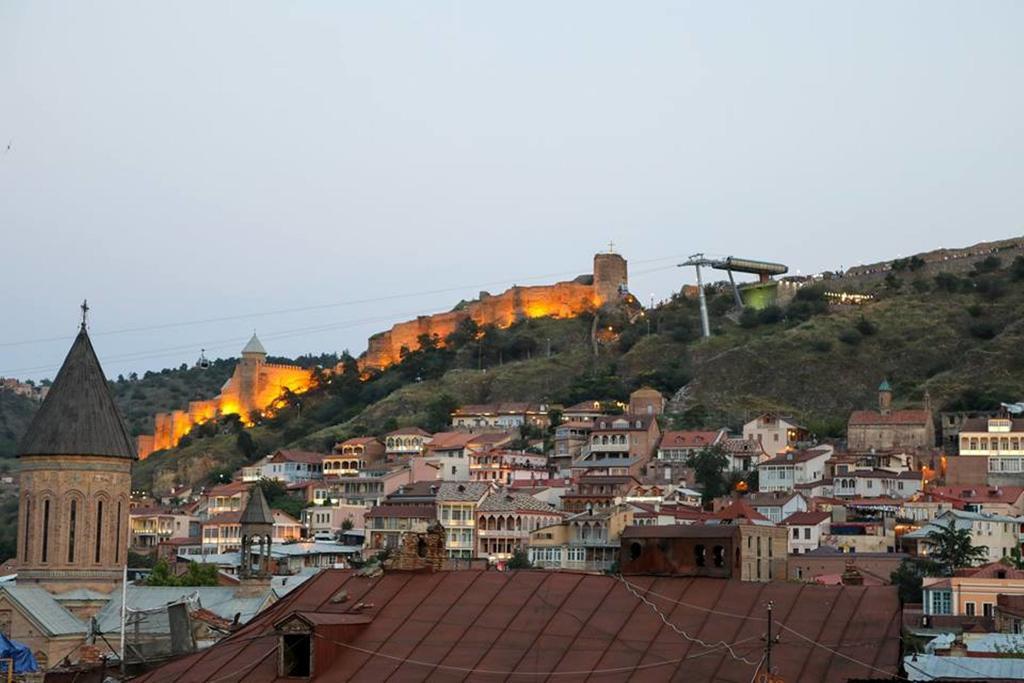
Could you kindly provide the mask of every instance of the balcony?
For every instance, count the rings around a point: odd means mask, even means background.
[[[481,538],[529,538],[529,530],[489,530],[477,529],[477,535]]]

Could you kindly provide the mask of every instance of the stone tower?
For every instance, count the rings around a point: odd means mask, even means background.
[[[892,388],[890,384],[887,380],[883,380],[878,389],[879,410],[881,415],[888,415],[891,413],[892,395]]]
[[[616,300],[628,290],[627,261],[619,254],[610,251],[595,254],[594,259],[593,274],[594,288],[603,303]]]
[[[105,377],[92,346],[84,322],[48,394],[32,422],[20,446],[20,488],[17,555],[19,584],[32,583],[57,593],[76,588],[89,588],[108,593],[120,582],[127,555],[131,467],[136,457],[133,442],[118,412]]]
[[[267,352],[254,332],[253,336],[242,350],[237,370],[238,374],[238,393],[240,406],[243,416],[247,417],[251,411],[261,409],[265,406],[256,405],[255,397],[260,393],[260,379],[262,369],[266,362]]]
[[[262,579],[270,576],[270,554],[274,523],[273,514],[259,485],[254,485],[240,519],[241,549],[241,557],[240,578],[245,579]],[[252,557],[254,550],[258,553],[256,567],[253,567]]]

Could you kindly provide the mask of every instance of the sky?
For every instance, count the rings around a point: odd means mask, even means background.
[[[803,274],[1024,233],[1024,2],[1005,2],[576,2],[183,2],[0,0],[0,376],[52,377],[76,332],[82,299],[88,298],[90,334],[109,376],[192,363],[204,347],[211,358],[235,355],[255,329],[272,355],[364,350],[368,335],[418,314],[447,310],[460,300],[515,284],[539,284],[590,272],[592,256],[610,244],[630,261],[630,289],[643,301],[666,298],[694,275],[674,265],[694,252],[778,261]]]

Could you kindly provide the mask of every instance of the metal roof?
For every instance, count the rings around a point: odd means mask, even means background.
[[[274,525],[274,516],[264,495],[261,486],[257,485],[252,488],[246,505],[239,519],[240,524],[247,525]]]
[[[87,625],[56,601],[50,593],[40,587],[32,586],[20,586],[7,583],[0,586],[0,595],[6,594],[12,602],[20,606],[26,617],[38,623],[49,636],[59,636],[85,634],[88,630]]]
[[[311,680],[494,680],[581,672],[566,679],[613,681],[721,680],[747,683],[763,653],[764,605],[773,600],[776,626],[789,628],[773,648],[773,669],[786,681],[825,681],[896,675],[900,654],[900,612],[895,587],[823,586],[784,582],[760,583],[711,578],[630,576],[631,589],[648,598],[672,625],[707,643],[727,642],[749,663],[733,659],[725,649],[685,640],[616,577],[572,572],[510,571],[386,572],[376,579],[345,570],[323,570],[237,632],[204,651],[172,661],[135,679],[138,683],[180,680],[195,683],[218,681],[235,672],[249,683],[269,682],[278,679],[278,639],[272,626],[293,613],[360,614],[369,617],[369,623],[350,628],[342,638],[325,628],[314,641],[318,668]]]
[[[261,354],[266,355],[267,353],[264,347],[254,332],[252,336],[240,353],[245,354],[250,353],[255,354]]]
[[[951,680],[963,679],[975,681],[980,680],[1024,680],[1024,660],[1017,658],[1000,658],[939,656],[927,654],[920,654],[903,658],[908,679],[912,681]]]
[[[134,443],[117,409],[106,379],[86,331],[82,328],[73,343],[48,393],[21,442],[18,455],[96,455],[137,459]]]
[[[137,611],[158,609],[185,600],[194,594],[198,596],[199,605],[223,618],[232,620],[235,614],[240,614],[240,622],[245,623],[253,617],[272,600],[272,592],[269,587],[256,596],[240,597],[236,594],[238,589],[230,586],[184,587],[137,586],[129,585],[127,591],[127,603],[129,610]],[[111,595],[111,599],[96,616],[98,627],[102,633],[119,633],[121,617],[121,593],[118,589]]]

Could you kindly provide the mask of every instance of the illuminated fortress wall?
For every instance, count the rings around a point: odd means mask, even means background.
[[[513,287],[498,295],[482,293],[480,297],[456,311],[424,316],[394,325],[391,329],[374,335],[369,339],[367,352],[360,360],[360,369],[382,369],[399,361],[401,348],[417,349],[420,335],[436,336],[442,340],[456,329],[462,320],[471,319],[479,325],[510,326],[518,320],[543,317],[570,318],[595,309],[607,302],[615,300],[626,291],[628,284],[626,259],[616,253],[601,253],[594,256],[594,270],[592,275],[584,275],[572,281],[540,286]]]
[[[307,391],[312,384],[312,372],[294,365],[273,364],[265,362],[266,352],[260,351],[243,351],[242,358],[235,367],[233,375],[223,386],[219,395],[213,399],[189,402],[188,409],[156,414],[154,418],[154,434],[137,436],[137,450],[140,458],[145,458],[154,451],[172,448],[196,425],[201,424],[222,415],[238,414],[246,424],[252,411],[265,411],[277,400],[286,389],[298,394]]]

